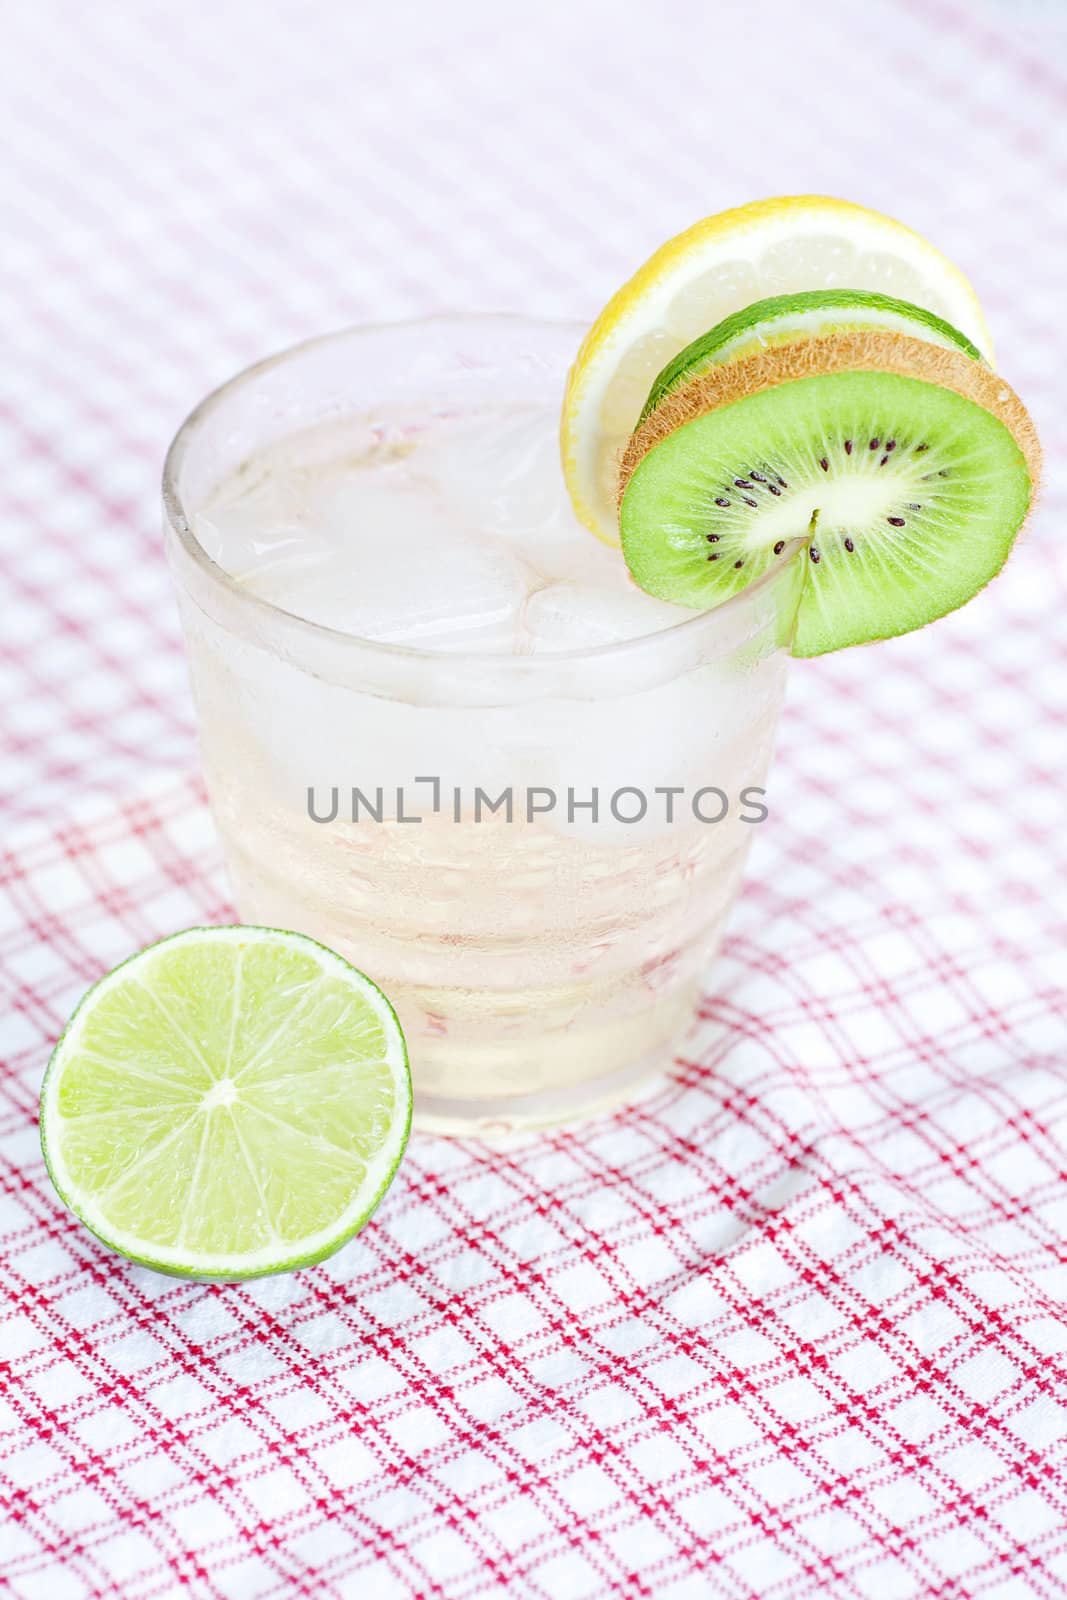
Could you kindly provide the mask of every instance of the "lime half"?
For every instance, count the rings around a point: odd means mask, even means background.
[[[393,1009],[376,985],[336,954],[301,934],[236,925],[184,931],[139,953],[102,979],[82,1000],[52,1055],[41,1091],[41,1135],[46,1164],[61,1199],[99,1239],[137,1263],[183,1277],[239,1279],[309,1266],[334,1252],[367,1222],[393,1179],[411,1128],[411,1088],[405,1041]]]

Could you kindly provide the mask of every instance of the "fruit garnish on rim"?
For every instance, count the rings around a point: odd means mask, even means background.
[[[714,367],[774,346],[837,333],[869,331],[891,331],[909,335],[944,348],[960,350],[980,361],[983,357],[974,343],[943,319],[908,302],[870,291],[831,289],[768,298],[738,311],[683,349],[656,378],[641,414],[641,421],[677,387]]]
[[[664,246],[610,303],[581,347],[569,379],[560,432],[564,469],[578,514],[602,537],[616,537],[635,582],[653,596],[689,607],[713,608],[760,576],[793,540],[807,541],[806,573],[792,649],[808,657],[913,630],[966,603],[1000,570],[1033,503],[1042,459],[1036,432],[1022,402],[989,365],[990,340],[976,295],[960,272],[923,239],[889,219],[838,201],[801,197],[767,202],[709,219]],[[705,325],[693,337],[703,297]]]

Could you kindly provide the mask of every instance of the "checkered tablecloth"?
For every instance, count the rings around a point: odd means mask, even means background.
[[[1053,1597],[1067,1593],[1067,925],[1067,548],[1064,531],[1067,34],[1054,4],[952,0],[536,5],[133,3],[38,1],[6,8],[0,33],[0,693],[2,697],[0,1251],[0,1592],[25,1600],[410,1596],[531,1600]],[[657,242],[702,214],[762,193],[815,190],[847,195],[902,216],[959,258],[985,298],[1005,373],[1034,408],[1051,463],[1044,508],[1003,578],[968,610],[921,636],[795,668],[766,825],[695,1035],[659,1091],[633,1111],[505,1147],[418,1137],[373,1224],[335,1259],[302,1274],[238,1288],[185,1285],[129,1267],[92,1241],[49,1188],[36,1139],[36,1096],[51,1043],[89,981],[154,937],[232,914],[199,781],[181,649],[158,540],[157,479],[168,436],[199,395],[248,360],[319,330],[443,308],[589,316]]]

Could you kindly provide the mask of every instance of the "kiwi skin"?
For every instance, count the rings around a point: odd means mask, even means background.
[[[947,349],[907,335],[878,330],[826,335],[778,346],[713,367],[674,389],[637,427],[622,456],[616,501],[620,509],[631,475],[648,451],[678,428],[700,416],[765,389],[799,379],[844,371],[890,372],[922,380],[953,391],[978,404],[998,418],[1012,434],[1026,462],[1036,497],[1041,478],[1042,454],[1037,432],[1024,404],[1006,382],[984,364],[959,351]]]
[[[847,326],[849,310],[884,313],[915,324],[915,337],[923,337],[924,329],[937,343],[957,347],[974,360],[983,361],[982,353],[969,338],[944,319],[918,305],[874,291],[845,289],[828,289],[768,297],[726,317],[713,328],[690,343],[665,366],[654,381],[640,418],[642,422],[681,382],[719,363],[716,353],[730,345],[737,336],[766,325],[787,317],[822,310],[838,314]],[[843,330],[827,328],[823,334],[798,333],[795,338],[824,337]]]

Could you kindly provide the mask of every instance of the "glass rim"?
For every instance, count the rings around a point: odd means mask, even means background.
[[[192,514],[187,514],[180,483],[181,472],[191,445],[229,397],[269,372],[313,350],[362,336],[382,334],[415,334],[423,330],[497,327],[574,334],[576,350],[586,327],[568,319],[535,318],[511,313],[438,314],[378,323],[357,323],[297,342],[244,367],[206,394],[180,424],[163,459],[162,496],[167,526],[204,584],[224,597],[232,617],[248,622],[248,631],[263,644],[270,630],[372,662],[379,668],[417,666],[445,677],[489,670],[496,676],[530,685],[586,662],[599,664],[654,656],[682,644],[697,644],[721,632],[729,633],[741,614],[769,589],[807,543],[803,535],[789,541],[761,576],[718,606],[641,636],[573,649],[526,655],[471,650],[443,651],[372,639],[313,621],[250,592],[210,556],[193,531]]]

